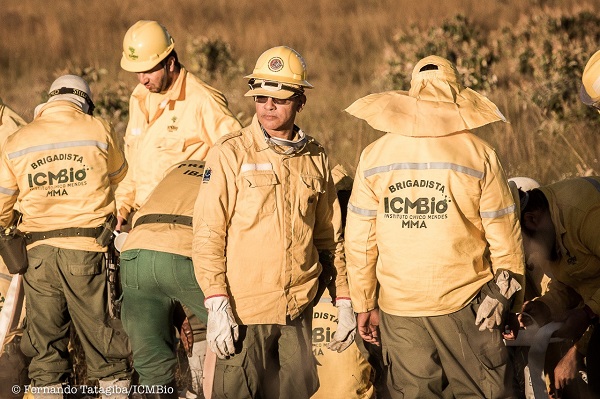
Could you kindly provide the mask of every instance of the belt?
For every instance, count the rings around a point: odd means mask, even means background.
[[[192,227],[192,217],[190,216],[179,215],[167,214],[148,214],[139,217],[134,224],[134,228],[143,224],[154,223],[172,223]]]
[[[88,237],[97,238],[101,233],[103,229],[103,226],[93,228],[70,228],[60,229],[43,232],[29,232],[23,233],[27,244],[28,245],[40,240],[62,237]]]

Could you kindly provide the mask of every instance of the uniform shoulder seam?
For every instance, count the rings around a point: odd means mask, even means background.
[[[224,136],[220,137],[218,141],[214,144],[217,145],[221,145],[227,141],[240,136],[242,135],[242,131],[240,130],[241,131],[237,131],[226,134]]]

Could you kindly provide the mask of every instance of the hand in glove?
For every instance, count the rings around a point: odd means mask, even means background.
[[[355,337],[357,327],[356,318],[351,303],[350,299],[336,299],[336,306],[338,309],[338,320],[337,329],[331,341],[327,346],[331,350],[339,352],[342,352],[351,345]]]
[[[234,342],[239,338],[239,327],[234,318],[228,297],[224,296],[215,296],[205,299],[205,305],[208,311],[208,317],[206,338],[210,348],[219,358],[224,359],[235,354]]]
[[[496,282],[497,289],[494,290],[495,296],[488,294],[480,304],[477,312],[475,324],[479,326],[479,331],[483,331],[487,328],[490,331],[499,327],[502,327],[504,314],[506,305],[513,294],[521,289],[521,285],[513,278],[510,275],[507,271],[503,270],[496,277]]]

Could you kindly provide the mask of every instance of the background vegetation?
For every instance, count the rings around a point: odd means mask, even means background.
[[[600,3],[596,0],[419,0],[309,0],[305,1],[227,0],[198,1],[186,0],[125,0],[83,1],[3,0],[0,12],[0,97],[27,120],[31,120],[34,107],[44,99],[44,93],[55,78],[66,72],[80,74],[90,81],[99,113],[113,122],[116,130],[123,133],[127,118],[127,99],[136,82],[135,76],[121,70],[119,64],[123,34],[138,19],[155,19],[164,24],[174,37],[183,64],[225,93],[232,109],[243,123],[248,123],[253,113],[252,101],[243,97],[246,88],[243,76],[250,73],[258,56],[269,47],[284,44],[297,49],[307,60],[310,81],[316,87],[308,93],[308,105],[299,118],[299,126],[325,144],[334,163],[341,163],[353,173],[361,149],[383,134],[341,111],[356,99],[372,92],[394,89],[408,89],[412,66],[423,56],[434,53],[456,61],[466,85],[484,93],[497,103],[511,123],[490,125],[476,131],[495,146],[509,175],[527,175],[548,183],[570,176],[600,173],[598,157],[600,116],[578,102],[577,91],[585,62],[600,46]]]

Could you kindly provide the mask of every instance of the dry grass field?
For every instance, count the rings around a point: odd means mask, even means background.
[[[253,105],[243,94],[246,89],[244,75],[251,72],[256,59],[266,48],[283,44],[297,49],[307,59],[309,79],[316,89],[309,91],[307,109],[300,115],[299,125],[325,145],[334,163],[341,163],[353,173],[361,149],[382,134],[342,111],[356,99],[372,92],[408,87],[409,82],[400,80],[401,87],[392,87],[389,80],[390,59],[401,58],[407,71],[422,56],[414,53],[415,44],[405,47],[397,41],[407,32],[417,33],[417,45],[431,35],[430,28],[441,25],[459,14],[465,16],[494,52],[507,44],[499,42],[501,29],[517,32],[520,22],[535,15],[573,16],[585,10],[599,16],[600,4],[597,0],[313,0],[302,1],[226,0],[199,1],[185,0],[124,0],[84,1],[3,0],[0,10],[0,97],[27,120],[31,120],[34,107],[44,99],[44,92],[59,74],[85,72],[96,97],[118,105],[104,108],[103,115],[113,122],[117,131],[123,132],[127,114],[123,105],[136,82],[135,76],[119,69],[122,39],[127,28],[139,19],[156,19],[165,25],[173,36],[184,66],[200,64],[195,70],[228,96],[232,110],[247,124],[252,115]],[[534,102],[528,90],[540,83],[539,77],[521,85],[511,66],[511,55],[506,55],[494,64],[497,84],[485,92],[497,104],[512,123],[480,129],[482,135],[496,147],[509,175],[526,174],[547,183],[569,176],[600,173],[599,150],[600,117],[574,101],[568,102],[569,117],[560,118]],[[570,88],[565,93],[573,95],[585,61],[600,44],[600,26],[593,23],[586,33],[589,37],[573,43],[567,55],[555,45],[553,57],[567,57],[576,52],[572,76],[564,76]],[[482,47],[467,36],[455,41],[451,36],[444,45],[446,50],[467,45],[478,57]],[[545,95],[551,98],[555,83],[545,86]],[[208,47],[217,52],[202,58]],[[533,21],[528,27],[540,25]],[[555,40],[549,33],[548,42]]]

